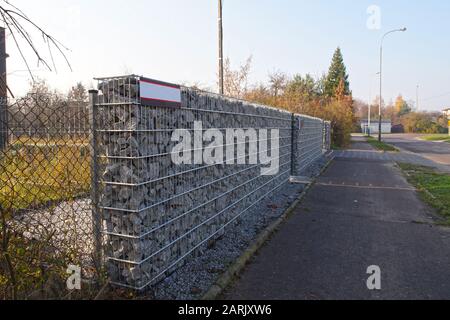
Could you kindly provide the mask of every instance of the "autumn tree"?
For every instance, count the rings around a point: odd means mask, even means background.
[[[277,71],[270,74],[269,75],[269,79],[270,89],[274,97],[277,97],[284,92],[288,82],[288,76],[280,71]]]
[[[326,120],[331,121],[332,131],[332,139],[333,145],[341,147],[346,146],[350,143],[351,133],[353,132],[355,123],[353,106],[353,102],[350,96],[346,96],[340,100],[336,99],[331,100],[322,110],[322,112],[316,115]]]
[[[448,133],[448,127],[449,129],[448,122],[448,118],[447,116],[442,114],[443,113],[439,113],[437,114],[436,115],[436,122],[439,128],[439,133]]]
[[[321,103],[323,96],[323,78],[315,79],[309,73],[304,76],[297,74],[286,84],[284,96],[285,96],[285,101],[288,106],[290,111],[300,113],[314,114],[317,110],[317,105]]]
[[[243,97],[249,101],[269,105],[287,110],[294,113],[309,115],[331,121],[332,125],[332,141],[337,146],[346,146],[350,141],[350,135],[354,127],[355,122],[352,97],[348,77],[340,49],[338,48],[335,53],[328,73],[316,79],[309,74],[304,75],[296,74],[292,77],[278,71],[269,75],[268,84],[261,83],[249,89],[246,87],[248,72],[247,63],[237,71],[230,71],[229,60],[226,61],[228,80],[228,94],[238,97]]]
[[[403,125],[405,132],[410,133],[422,133],[426,134],[439,133],[444,133],[448,132],[446,125],[444,121],[442,121],[441,114],[437,113],[421,112],[411,112],[404,115],[401,119],[401,124]]]
[[[402,95],[399,95],[396,99],[395,104],[395,108],[398,115],[398,116],[402,116],[406,114],[411,112],[412,110],[411,108],[405,100],[404,100]]]
[[[252,60],[251,56],[236,70],[232,70],[230,59],[227,57],[224,62],[224,94],[228,96],[240,99],[244,97],[247,92],[248,88],[248,80],[250,72]]]
[[[247,91],[243,99],[253,102],[266,105],[273,105],[273,99],[272,95],[268,86],[262,83],[260,83],[256,85],[251,89]]]

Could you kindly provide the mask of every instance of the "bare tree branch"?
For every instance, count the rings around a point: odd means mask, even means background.
[[[30,67],[29,61],[25,55],[23,46],[20,40],[22,40],[29,49],[31,49],[37,61],[38,66],[41,64],[50,71],[57,71],[53,51],[55,50],[62,56],[71,71],[73,70],[65,52],[70,50],[60,42],[34,22],[21,10],[6,0],[0,0],[0,18],[3,22],[6,28],[10,33],[25,65],[34,83],[35,80]],[[47,48],[49,59],[45,58],[36,44],[31,34],[32,31],[36,31],[40,33],[43,41]]]

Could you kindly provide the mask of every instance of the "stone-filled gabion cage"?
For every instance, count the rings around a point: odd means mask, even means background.
[[[190,256],[201,254],[211,242],[221,235],[243,215],[249,212],[260,201],[288,182],[297,169],[304,169],[321,155],[326,148],[324,134],[325,122],[319,119],[297,116],[287,112],[185,87],[180,87],[181,103],[176,107],[161,104],[141,103],[140,82],[149,80],[138,76],[98,79],[98,96],[93,96],[95,160],[98,174],[94,195],[99,217],[102,219],[105,263],[112,283],[124,287],[141,290],[156,282],[180,266]],[[277,150],[279,166],[278,170],[270,175],[261,175],[262,164],[249,164],[254,151],[250,146],[252,135],[248,135],[244,140],[235,139],[223,141],[222,147],[233,147],[234,162],[218,164],[197,163],[189,164],[175,164],[172,158],[174,147],[179,143],[172,138],[175,129],[183,129],[195,138],[198,132],[200,137],[210,129],[218,129],[225,137],[229,129],[256,130],[267,129],[268,135],[256,135],[258,146],[265,145],[267,150],[258,148],[257,153]],[[193,147],[189,150],[194,160],[196,153],[207,150],[203,145],[201,151]],[[239,159],[237,150],[245,148],[245,159]],[[279,132],[278,136],[269,133],[275,129]],[[203,125],[199,128],[195,125],[199,121]],[[301,127],[296,129],[295,122]]]
[[[294,115],[293,134],[294,151],[293,164],[294,171],[291,174],[295,176],[302,176],[311,164],[317,160],[323,155],[324,151],[329,150],[329,149],[325,143],[324,136],[326,127],[329,123],[318,118],[302,115]]]

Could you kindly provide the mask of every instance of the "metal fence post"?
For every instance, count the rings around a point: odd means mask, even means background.
[[[332,131],[331,123],[332,122],[328,121],[326,123],[326,134],[327,144],[326,142],[327,151],[330,151],[331,149],[331,129]]]
[[[323,134],[322,141],[322,149],[323,149],[325,153],[327,148],[326,145],[326,140],[327,142],[326,135],[327,130],[326,125],[326,121],[324,120],[322,120],[322,136]]]
[[[296,142],[297,144],[296,134],[299,134],[296,130],[296,120],[295,115],[293,112],[291,115],[291,176],[295,176],[296,161],[297,147]]]
[[[94,251],[93,255],[94,259],[94,263],[97,269],[100,270],[102,265],[102,241],[101,226],[102,222],[99,210],[99,190],[98,185],[99,181],[98,150],[97,136],[96,131],[98,94],[98,90],[89,90],[89,107],[90,135],[91,170],[91,190],[92,212],[92,225],[93,229]]]
[[[9,134],[8,129],[8,99],[7,95],[8,91],[7,82],[7,76],[6,59],[8,58],[8,54],[6,52],[6,43],[5,28],[0,27],[0,150],[4,150],[8,143]]]

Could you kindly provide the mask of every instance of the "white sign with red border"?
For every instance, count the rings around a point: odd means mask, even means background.
[[[160,107],[166,107],[177,108],[181,107],[181,90],[179,85],[172,84],[156,80],[148,79],[144,78],[140,78],[140,92],[141,104],[149,106]]]

